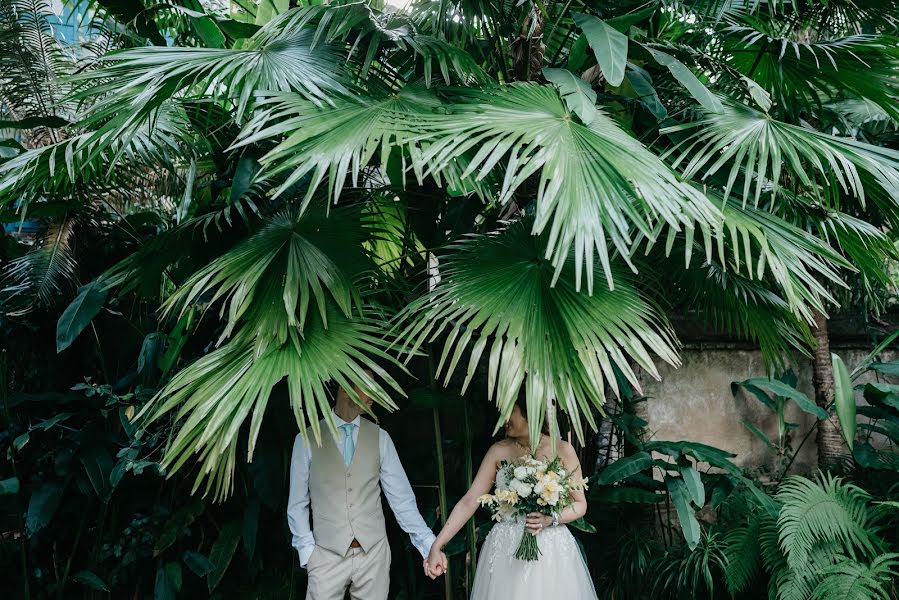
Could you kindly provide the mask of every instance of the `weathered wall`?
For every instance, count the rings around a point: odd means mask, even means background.
[[[737,455],[734,460],[738,465],[763,470],[776,469],[777,457],[740,422],[745,420],[755,425],[773,439],[777,433],[776,416],[757,399],[741,391],[735,399],[730,388],[732,382],[766,375],[761,355],[757,350],[736,348],[722,343],[704,346],[687,346],[682,353],[682,365],[677,369],[659,362],[661,381],[656,381],[643,372],[640,377],[644,393],[651,398],[647,402],[648,421],[654,439],[675,441],[684,440],[706,443],[729,451]],[[791,472],[809,473],[817,468],[817,450],[813,433],[802,448],[791,468]],[[787,421],[797,423],[801,426],[792,432],[794,448],[798,446],[802,438],[812,425],[814,419],[791,404],[787,412]],[[870,347],[844,346],[832,342],[832,350],[841,356],[851,371],[870,352]],[[813,400],[811,361],[803,360],[792,366],[799,379],[798,388]],[[873,379],[867,373],[859,382]],[[863,402],[859,392],[858,402]]]

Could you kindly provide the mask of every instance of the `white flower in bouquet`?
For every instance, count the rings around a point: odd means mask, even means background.
[[[525,498],[531,495],[533,490],[533,486],[519,479],[514,479],[510,484],[510,489],[514,491],[521,498]]]

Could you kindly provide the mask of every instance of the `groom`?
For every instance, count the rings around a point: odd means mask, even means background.
[[[338,388],[333,415],[338,431],[337,440],[324,439],[320,447],[311,442],[314,438],[311,428],[307,432],[308,445],[298,434],[293,447],[287,517],[300,563],[308,572],[307,600],[343,600],[347,588],[353,600],[387,600],[389,585],[390,549],[386,538],[385,521],[381,503],[382,490],[399,524],[410,536],[412,543],[423,557],[427,557],[435,536],[419,513],[413,492],[390,436],[370,420],[361,418],[362,409],[343,388]],[[371,408],[372,400],[358,387],[354,386],[355,393]],[[310,503],[313,523],[310,529]],[[323,419],[322,430],[327,428]]]

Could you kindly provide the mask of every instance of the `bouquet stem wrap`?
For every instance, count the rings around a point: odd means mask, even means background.
[[[526,530],[525,530],[514,558],[525,561],[533,561],[537,560],[540,554],[538,543],[537,536]]]

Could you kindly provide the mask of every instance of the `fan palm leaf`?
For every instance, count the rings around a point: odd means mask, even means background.
[[[375,267],[362,245],[367,238],[358,207],[346,207],[336,210],[329,219],[323,210],[310,210],[300,219],[289,209],[272,216],[259,231],[191,275],[163,305],[163,315],[181,317],[194,303],[203,302],[213,306],[222,300],[219,317],[227,322],[219,343],[231,335],[240,324],[246,322],[253,333],[258,353],[275,343],[283,345],[294,328],[303,333],[310,307],[317,308],[324,327],[328,325],[326,309],[332,301],[346,317],[350,317],[354,306],[361,307],[361,299],[353,283],[361,274]]]
[[[686,225],[715,223],[720,214],[702,193],[680,182],[669,168],[598,109],[590,115],[590,124],[579,124],[553,87],[528,84],[517,84],[482,93],[460,92],[456,102],[442,107],[433,101],[425,103],[403,95],[368,104],[349,103],[328,111],[288,98],[275,98],[275,107],[250,124],[241,145],[288,134],[287,138],[261,160],[270,176],[293,170],[281,187],[282,192],[311,172],[310,193],[329,175],[330,196],[337,199],[349,170],[355,183],[359,173],[378,152],[383,171],[393,147],[401,147],[409,166],[420,181],[425,176],[449,178],[458,163],[465,165],[461,176],[453,179],[482,181],[493,177],[501,164],[504,168],[497,200],[506,204],[529,178],[539,172],[534,233],[549,232],[546,254],[559,273],[574,248],[576,285],[579,289],[584,272],[588,290],[592,289],[594,253],[598,254],[608,285],[613,286],[609,244],[627,263],[635,229],[649,235],[657,222],[678,229]]]
[[[696,223],[715,223],[719,213],[700,192],[680,182],[666,165],[597,108],[586,123],[579,123],[553,87],[528,84],[516,84],[487,93],[470,93],[450,108],[450,114],[438,117],[436,135],[423,158],[432,169],[440,169],[468,151],[474,152],[463,176],[485,177],[499,164],[505,163],[505,174],[498,196],[499,202],[510,202],[514,192],[539,171],[534,233],[548,232],[545,258],[550,259],[558,275],[567,262],[570,250],[574,250],[575,284],[579,290],[584,273],[588,291],[593,289],[594,253],[598,255],[608,286],[614,287],[610,263],[610,247],[628,263],[634,231],[649,233],[657,222],[676,229]]]
[[[591,407],[602,408],[607,385],[617,394],[615,367],[639,390],[639,383],[629,363],[629,359],[653,376],[659,376],[649,352],[672,364],[678,364],[675,339],[669,326],[637,291],[617,265],[612,266],[618,285],[613,289],[594,290],[593,295],[577,291],[573,281],[574,258],[566,262],[562,277],[555,281],[555,268],[544,258],[547,234],[533,236],[528,232],[533,226],[529,219],[516,222],[499,235],[472,235],[450,245],[439,259],[440,281],[433,290],[408,306],[398,317],[398,337],[408,343],[408,353],[444,338],[437,374],[448,382],[465,352],[470,353],[463,389],[467,388],[488,345],[488,398],[496,402],[500,415],[497,428],[507,419],[525,379],[531,439],[537,441],[548,401],[554,399],[570,414],[575,431],[582,437],[581,415],[594,427]]]
[[[685,177],[701,176],[701,180],[706,180],[731,164],[724,190],[725,198],[729,197],[739,176],[743,177],[742,201],[758,204],[763,190],[776,194],[788,173],[797,186],[801,184],[807,193],[820,198],[819,186],[831,189],[837,185],[844,193],[857,198],[863,205],[869,185],[880,187],[887,196],[896,195],[899,190],[899,152],[835,136],[776,120],[765,114],[745,106],[725,103],[722,112],[705,111],[702,120],[663,129],[662,133],[696,130],[665,155],[674,157],[674,168],[682,168]]]
[[[240,431],[249,418],[248,461],[252,458],[265,410],[275,386],[284,380],[299,430],[304,434],[311,425],[316,443],[321,443],[321,419],[333,434],[337,430],[331,412],[327,383],[333,380],[346,389],[353,399],[361,403],[352,386],[357,386],[379,405],[392,409],[397,408],[385,386],[402,395],[402,389],[376,361],[396,363],[386,352],[389,342],[380,326],[384,315],[367,309],[351,320],[329,303],[323,320],[317,312],[310,313],[302,332],[291,326],[285,344],[273,344],[259,351],[253,335],[247,330],[239,331],[232,340],[181,370],[144,410],[149,415],[148,424],[170,413],[178,424],[162,461],[170,476],[179,470],[194,456],[202,464],[193,491],[205,483],[205,494],[213,493],[216,500],[223,500],[231,493]],[[378,378],[368,375],[367,368]]]
[[[899,115],[899,84],[892,75],[899,64],[895,41],[884,37],[872,35],[857,35],[835,40],[812,42],[799,42],[786,38],[771,36],[753,27],[734,25],[723,30],[726,60],[728,65],[751,78],[769,92],[779,105],[779,109],[797,116],[802,109],[816,110],[829,101],[842,98],[866,99],[878,105],[895,118]]]
[[[715,260],[716,270],[733,272],[746,280],[772,281],[790,309],[797,316],[811,322],[813,310],[825,312],[834,299],[827,285],[845,286],[838,273],[839,269],[853,269],[851,264],[825,242],[772,213],[747,205],[740,205],[726,201],[711,190],[707,193],[721,208],[723,218],[715,229],[701,223],[698,228],[688,226],[683,233],[686,268],[690,267],[694,254],[705,254],[704,265],[711,265]],[[673,230],[669,230],[666,240],[666,254],[669,254],[679,234]],[[662,241],[661,237],[649,237],[646,243],[647,252]],[[697,233],[701,233],[703,243],[696,242]]]
[[[92,155],[102,152],[117,139],[127,138],[146,121],[153,119],[160,108],[175,97],[208,96],[234,110],[234,119],[243,118],[257,93],[268,91],[297,92],[316,104],[330,103],[333,96],[349,94],[345,64],[346,52],[342,47],[316,42],[316,30],[313,21],[323,13],[318,6],[294,11],[270,22],[239,48],[144,47],[112,53],[104,57],[104,67],[75,77],[80,90],[74,98],[93,100],[90,110],[77,125],[91,131],[89,141]]]
[[[144,120],[124,137],[104,136],[103,150],[98,153],[93,133],[83,133],[60,142],[26,151],[0,164],[0,204],[42,197],[56,197],[74,194],[75,190],[91,188],[96,192],[120,185],[135,186],[148,182],[147,170],[162,167],[172,169],[181,157],[195,150],[196,140],[183,109],[176,104],[170,103],[161,107],[152,123]]]
[[[404,185],[407,163],[420,182],[427,173],[434,176],[438,183],[457,188],[470,188],[470,182],[462,182],[459,165],[453,164],[439,171],[426,172],[427,166],[421,159],[420,141],[424,138],[434,110],[440,108],[441,103],[433,92],[414,84],[405,86],[399,93],[381,99],[363,98],[336,102],[333,108],[324,110],[294,94],[272,96],[260,102],[260,109],[244,130],[234,147],[239,148],[272,139],[284,139],[260,159],[264,177],[272,178],[286,172],[291,172],[276,190],[276,195],[283,194],[305,177],[311,176],[307,188],[304,206],[312,199],[324,180],[328,178],[328,197],[336,201],[342,192],[348,176],[354,188],[359,186],[361,176],[377,154],[381,177],[387,177],[389,160],[393,159],[401,162],[400,181],[389,181],[393,185]],[[476,190],[483,195],[488,192],[481,187]]]

